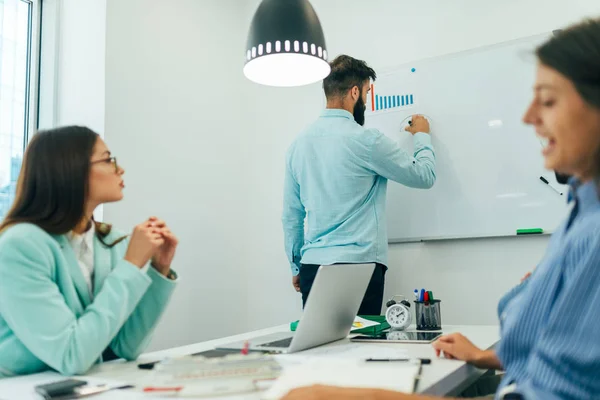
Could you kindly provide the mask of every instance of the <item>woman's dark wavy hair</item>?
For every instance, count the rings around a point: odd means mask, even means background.
[[[18,223],[32,223],[50,234],[65,234],[73,230],[85,216],[85,205],[89,190],[90,160],[99,135],[88,128],[77,126],[69,126],[39,132],[33,137],[26,150],[16,189],[16,195],[13,205],[0,226],[0,233]],[[112,247],[125,238],[121,238],[108,245],[104,240],[111,230],[111,225],[93,222],[96,224],[96,235],[105,246]]]
[[[554,37],[539,47],[535,53],[541,63],[557,71],[572,81],[577,91],[586,103],[600,111],[600,18],[585,20],[564,30],[555,32]],[[600,149],[598,149],[595,157],[594,168],[594,174],[600,196]],[[597,132],[600,136],[600,125]]]

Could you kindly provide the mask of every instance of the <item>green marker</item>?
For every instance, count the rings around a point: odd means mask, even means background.
[[[522,235],[539,234],[543,234],[543,229],[539,228],[531,228],[529,229],[518,229],[516,232],[517,235]]]

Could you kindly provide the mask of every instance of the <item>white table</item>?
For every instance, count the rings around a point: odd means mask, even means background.
[[[433,348],[428,344],[381,344],[377,346],[391,346],[395,348],[402,347],[410,357],[431,358],[433,363],[423,366],[422,376],[418,388],[418,392],[435,395],[453,395],[463,390],[479,378],[485,371],[455,360],[437,359]],[[227,343],[242,340],[247,340],[263,335],[290,330],[288,325],[280,326],[229,337],[142,355],[137,362],[127,363],[119,361],[101,364],[96,366],[83,378],[92,382],[109,382],[114,381],[124,383],[135,384],[147,376],[148,371],[137,368],[137,363],[155,361],[163,358],[182,356],[211,349]],[[53,372],[0,380],[0,399],[39,400],[32,388],[36,385],[61,379],[61,376]],[[499,341],[499,330],[497,326],[444,326],[443,333],[460,332],[466,336],[477,346],[483,349],[490,349]],[[131,390],[109,391],[104,394],[92,397],[94,399],[149,399],[143,393]],[[258,395],[246,395],[241,396],[221,397],[219,399],[259,399]],[[395,368],[392,362],[389,368]]]

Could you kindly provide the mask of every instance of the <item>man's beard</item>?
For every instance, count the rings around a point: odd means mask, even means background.
[[[359,125],[364,126],[365,120],[365,116],[366,106],[362,98],[362,93],[360,93],[359,97],[354,107],[353,114],[355,120]]]

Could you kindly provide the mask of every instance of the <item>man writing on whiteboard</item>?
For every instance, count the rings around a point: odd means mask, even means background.
[[[430,137],[428,120],[421,116],[413,116],[410,126],[405,129],[414,135],[414,150],[412,156],[400,147],[398,143],[377,130],[364,128],[367,95],[370,89],[370,83],[376,79],[376,72],[364,62],[345,55],[341,55],[331,62],[331,74],[322,82],[328,105],[319,118],[299,135],[287,152],[284,191],[283,224],[285,240],[285,250],[291,266],[295,290],[302,293],[303,305],[307,299],[319,266],[340,263],[376,263],[376,267],[359,311],[360,315],[379,315],[382,307],[388,248],[385,210],[387,181],[391,180],[413,188],[431,188],[435,181],[435,156]]]

